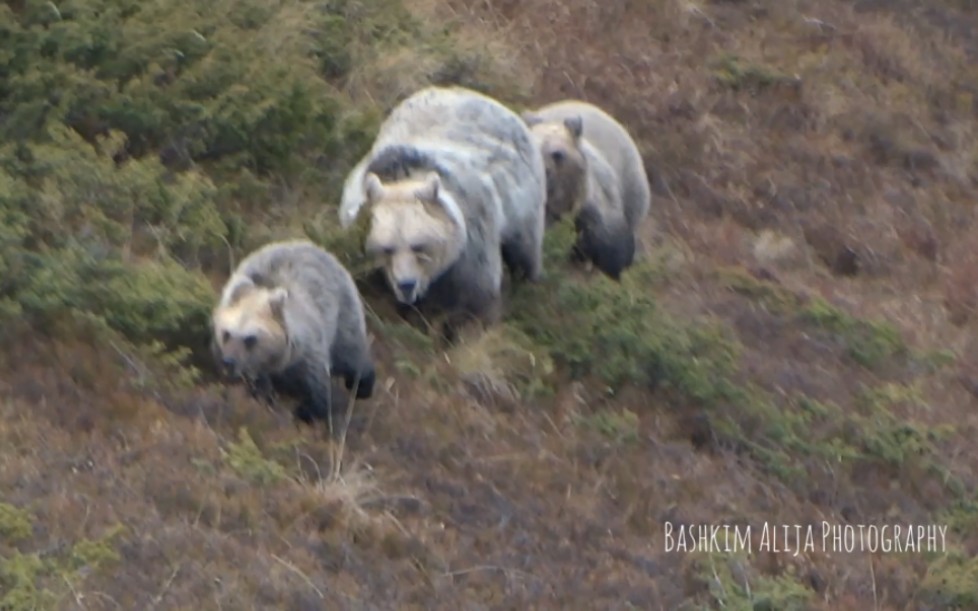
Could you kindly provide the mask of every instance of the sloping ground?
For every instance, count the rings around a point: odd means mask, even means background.
[[[473,8],[454,2],[217,3],[211,15],[177,0],[142,5],[9,3],[0,10],[5,84],[0,81],[2,301],[5,334],[0,383],[0,609],[279,609],[508,608],[946,609],[978,607],[975,428],[977,260],[971,236],[978,174],[975,9],[968,2],[497,2]],[[198,350],[206,340],[206,314],[233,257],[270,238],[306,231],[360,269],[355,243],[332,230],[338,181],[367,144],[383,110],[427,81],[460,83],[486,90],[518,108],[572,95],[600,103],[626,123],[640,141],[657,190],[642,260],[619,284],[565,266],[566,233],[548,237],[548,278],[542,286],[514,288],[506,324],[448,351],[396,319],[383,292],[364,284],[383,382],[375,399],[356,406],[343,445],[290,421],[287,403],[274,412],[182,365],[180,347]],[[762,524],[943,524],[947,524],[948,553],[850,553],[758,551]],[[666,553],[663,524],[751,524],[754,554]]]

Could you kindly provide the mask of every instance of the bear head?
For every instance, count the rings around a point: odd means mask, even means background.
[[[289,341],[284,312],[289,295],[288,290],[282,287],[268,288],[256,284],[251,278],[236,274],[225,287],[220,304],[215,309],[212,316],[214,352],[220,366],[226,375],[235,378],[244,378],[252,381],[263,375],[278,372],[288,361]]]
[[[368,173],[365,179],[366,202],[371,212],[370,228],[365,241],[365,250],[383,268],[388,282],[398,301],[406,305],[413,305],[424,296],[434,281],[459,259],[466,243],[466,222],[456,202],[444,187],[438,172],[429,172],[424,178],[410,178],[385,184],[375,173]]]
[[[580,116],[567,117],[562,121],[548,121],[531,113],[524,113],[522,117],[529,128],[536,145],[543,157],[545,167],[547,196],[546,212],[547,226],[551,225],[567,215],[575,213],[579,208],[586,192],[587,168],[586,159],[581,149],[582,121]]]

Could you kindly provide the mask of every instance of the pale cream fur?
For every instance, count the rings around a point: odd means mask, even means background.
[[[431,172],[422,180],[407,180],[385,186],[375,174],[367,174],[365,190],[372,217],[369,233],[364,248],[383,268],[399,300],[411,304],[417,296],[426,293],[431,278],[436,278],[457,259],[464,245],[466,225],[447,193],[442,190],[438,173]],[[397,288],[405,279],[418,282],[411,294],[404,294]]]

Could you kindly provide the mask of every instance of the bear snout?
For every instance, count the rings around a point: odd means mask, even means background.
[[[223,368],[225,373],[226,374],[232,377],[236,377],[238,373],[237,362],[234,358],[228,357],[224,357],[221,362]]]
[[[411,279],[409,280],[402,280],[397,282],[396,287],[398,294],[399,300],[406,304],[413,304],[417,298],[418,281]]]

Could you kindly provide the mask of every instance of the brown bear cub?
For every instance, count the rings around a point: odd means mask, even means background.
[[[647,176],[641,156],[635,143],[623,126],[601,109],[589,103],[567,99],[521,115],[531,131],[546,169],[547,185],[547,218],[549,226],[568,215],[573,215],[578,236],[571,257],[578,261],[588,260],[609,276],[618,280],[622,271],[633,263],[636,246],[636,230],[649,211],[651,194]]]
[[[277,390],[302,397],[294,413],[299,420],[311,424],[314,419],[326,419],[331,412],[331,375],[342,376],[348,390],[356,389],[357,399],[369,398],[373,391],[375,371],[370,352],[362,300],[351,275],[333,255],[305,239],[269,243],[244,259],[227,282],[212,315],[213,337],[212,346],[219,365],[228,377],[245,380],[255,395],[270,401],[270,391]]]

